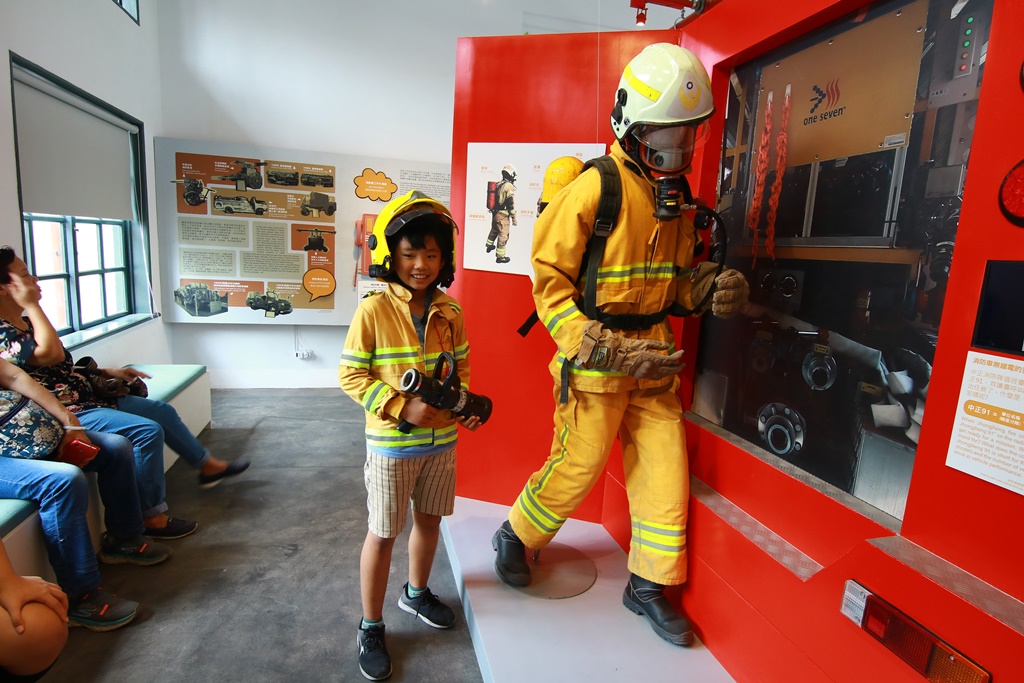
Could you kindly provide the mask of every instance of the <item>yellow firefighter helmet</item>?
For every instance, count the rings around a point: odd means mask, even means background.
[[[393,272],[391,251],[387,238],[394,235],[404,227],[417,220],[430,219],[435,223],[450,228],[450,240],[442,230],[443,240],[439,239],[439,247],[446,252],[448,263],[441,273],[439,286],[448,287],[454,279],[455,249],[455,235],[458,231],[458,227],[447,207],[418,190],[413,190],[405,194],[394,198],[388,202],[375,220],[372,233],[367,241],[371,252],[370,276],[383,281],[389,281]]]

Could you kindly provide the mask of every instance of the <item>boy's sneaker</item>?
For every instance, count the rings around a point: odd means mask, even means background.
[[[143,566],[155,565],[167,560],[172,553],[171,548],[165,545],[147,538],[141,535],[131,539],[116,539],[108,533],[104,533],[101,543],[101,547],[98,556],[101,562],[108,564],[118,564],[125,563]]]
[[[397,605],[404,611],[419,617],[425,623],[434,628],[443,629],[451,628],[455,622],[455,616],[453,610],[440,601],[428,588],[416,598],[409,597],[408,590],[408,584],[406,582]]]
[[[69,627],[82,626],[90,630],[100,632],[115,630],[129,623],[135,618],[139,606],[137,602],[120,598],[99,587],[70,602],[68,613]]]
[[[358,657],[360,671],[367,679],[375,681],[387,679],[392,673],[391,660],[385,642],[385,626],[382,624],[378,626],[371,626],[364,629],[360,628],[357,635]]]

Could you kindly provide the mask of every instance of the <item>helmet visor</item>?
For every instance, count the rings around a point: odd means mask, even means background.
[[[663,173],[678,173],[689,166],[695,149],[701,146],[707,139],[709,126],[706,120],[696,124],[665,126],[641,125],[635,127],[632,133],[638,143],[638,149],[641,159],[651,170]]]

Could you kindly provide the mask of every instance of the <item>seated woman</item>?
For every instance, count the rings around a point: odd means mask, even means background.
[[[171,548],[142,536],[144,528],[136,485],[132,443],[122,436],[82,430],[79,421],[50,393],[23,370],[0,358],[0,386],[34,401],[64,426],[63,440],[56,444],[56,425],[42,425],[20,412],[6,420],[0,452],[0,497],[31,501],[37,504],[47,555],[64,595],[64,615],[70,626],[83,626],[94,631],[110,631],[124,626],[135,618],[139,604],[103,590],[87,518],[89,487],[84,471],[96,473],[99,492],[104,508],[105,532],[102,537],[98,557],[103,563],[151,566],[166,561],[171,554]],[[26,435],[29,441],[54,450],[44,458],[34,459],[13,456]],[[74,440],[99,446],[98,452],[69,457],[69,444]],[[0,605],[11,610],[3,598],[3,567],[0,563]],[[0,667],[8,668],[8,660],[2,660]]]
[[[125,436],[132,441],[135,453],[137,482],[147,536],[160,539],[175,539],[191,534],[197,527],[196,522],[168,516],[163,465],[163,446],[165,441],[186,463],[199,470],[199,485],[205,487],[216,485],[224,479],[245,472],[250,462],[242,459],[230,462],[216,458],[193,436],[173,407],[165,403],[135,396],[107,399],[97,397],[87,378],[75,372],[72,356],[63,345],[56,331],[39,305],[41,292],[36,279],[29,272],[25,263],[10,247],[0,247],[0,357],[25,368],[60,400],[88,429]],[[137,371],[122,368],[106,370],[112,375],[127,379],[140,375]]]
[[[58,586],[37,577],[19,576],[12,567],[4,546],[0,542],[0,681],[24,681],[37,680],[53,663],[62,651],[67,639],[67,625],[68,599]]]

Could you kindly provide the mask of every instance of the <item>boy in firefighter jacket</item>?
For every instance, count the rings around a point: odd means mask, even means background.
[[[694,149],[702,142],[713,107],[708,73],[692,53],[671,43],[648,46],[626,66],[617,91],[610,121],[617,140],[610,153],[621,182],[621,208],[607,237],[599,267],[584,269],[584,255],[595,234],[595,218],[602,193],[599,169],[589,168],[551,200],[536,224],[531,257],[535,273],[533,292],[539,318],[559,347],[549,367],[555,380],[554,435],[549,459],[530,478],[493,539],[496,573],[507,585],[526,586],[531,578],[524,549],[543,549],[598,481],[616,437],[621,441],[632,528],[628,565],[631,575],[623,596],[624,606],[645,618],[659,636],[676,645],[688,646],[694,637],[687,617],[664,596],[664,587],[686,582],[688,470],[677,373],[684,367],[666,313],[698,315],[709,309],[723,317],[738,312],[746,302],[748,287],[743,274],[705,262],[693,268],[692,259],[698,238],[692,219],[657,202],[689,170]]]
[[[372,252],[371,275],[387,282],[387,289],[362,301],[352,321],[339,365],[339,379],[342,389],[365,409],[367,456],[364,476],[368,494],[369,526],[360,557],[360,581],[363,612],[357,638],[360,670],[369,680],[382,680],[391,674],[391,660],[384,641],[383,606],[395,539],[404,529],[411,499],[413,526],[409,541],[409,578],[400,595],[397,606],[437,629],[452,628],[456,615],[427,588],[442,517],[453,514],[457,429],[459,425],[475,430],[480,423],[479,416],[459,417],[400,391],[402,375],[411,368],[430,374],[443,355],[454,358],[458,376],[465,387],[469,381],[469,348],[460,305],[437,288],[450,285],[454,277],[456,225],[447,208],[416,190],[390,201],[378,216],[369,242]]]

